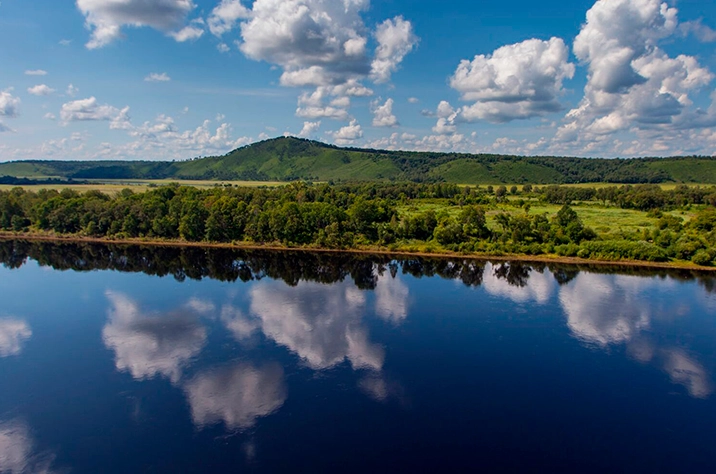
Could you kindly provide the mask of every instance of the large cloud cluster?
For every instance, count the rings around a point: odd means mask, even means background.
[[[712,81],[714,76],[708,69],[700,65],[695,57],[684,55],[671,57],[659,47],[660,42],[676,34],[678,26],[677,10],[658,0],[598,0],[587,14],[587,21],[574,42],[574,53],[588,68],[588,80],[581,103],[566,115],[566,123],[557,131],[556,140],[571,147],[566,149],[584,149],[591,145],[610,140],[610,135],[631,129],[643,138],[660,135],[716,124],[716,115],[709,111],[693,110],[692,96]],[[650,151],[649,147],[626,150],[630,154],[640,154]],[[652,144],[658,148],[659,140],[651,140]]]
[[[575,72],[575,66],[569,62],[569,50],[561,38],[553,38],[548,41],[533,39],[499,48],[490,55],[478,55],[471,61],[462,61],[449,82],[453,88],[461,93],[463,100],[476,102],[461,111],[461,117],[468,121],[483,120],[500,123],[518,119],[525,119],[560,110],[559,96],[563,93],[563,80],[572,78]]]
[[[280,84],[290,87],[314,88],[314,93],[300,95],[297,116],[308,119],[327,118],[346,121],[351,119],[348,110],[352,97],[370,96],[373,92],[361,83],[366,79],[378,83],[387,83],[407,54],[414,48],[418,41],[410,22],[401,17],[387,20],[379,25],[373,34],[377,45],[372,57],[368,49],[370,30],[364,23],[362,15],[369,6],[368,0],[256,0],[250,10],[242,9],[238,3],[225,1],[215,10],[210,21],[217,33],[222,34],[229,30],[239,18],[247,18],[241,24],[241,40],[238,44],[242,52],[251,59],[268,62],[281,68]]]

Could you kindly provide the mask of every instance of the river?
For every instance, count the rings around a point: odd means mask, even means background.
[[[437,471],[648,472],[713,472],[716,456],[716,279],[692,272],[439,259],[405,259],[350,255],[36,243],[0,241],[0,473],[268,472],[433,472]]]

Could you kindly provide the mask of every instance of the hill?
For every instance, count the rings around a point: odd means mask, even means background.
[[[21,161],[0,164],[0,176],[41,179],[58,178],[78,180],[87,179],[171,179],[280,181],[303,180],[326,181],[375,181],[388,180],[469,184],[562,184],[603,182],[608,183],[693,183],[716,184],[716,158],[706,157],[651,158],[631,159],[596,159],[561,157],[532,157],[499,155],[393,151],[336,147],[319,142],[289,137],[282,137],[257,143],[240,148],[225,155],[177,162],[123,161]]]

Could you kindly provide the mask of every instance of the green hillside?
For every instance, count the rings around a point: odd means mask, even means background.
[[[25,161],[0,164],[0,176],[33,178],[96,179],[168,179],[278,181],[304,180],[325,181],[369,181],[382,180],[446,182],[460,184],[556,184],[604,182],[609,183],[691,183],[716,184],[716,158],[698,157],[626,159],[592,159],[561,157],[523,157],[517,156],[395,151],[343,148],[303,139],[282,137],[257,143],[232,151],[226,155],[178,162],[122,161]]]

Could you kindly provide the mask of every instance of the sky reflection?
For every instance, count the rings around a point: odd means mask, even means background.
[[[21,353],[23,344],[32,336],[32,332],[27,322],[13,318],[0,318],[0,357],[5,357],[18,355]]]

